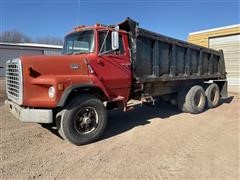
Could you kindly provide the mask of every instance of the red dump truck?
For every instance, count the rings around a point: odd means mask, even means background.
[[[76,145],[80,145],[96,141],[103,133],[107,124],[107,110],[118,108],[124,111],[129,109],[128,102],[133,99],[146,103],[153,103],[158,98],[175,102],[181,111],[195,114],[200,113],[206,108],[213,108],[217,106],[221,97],[227,97],[227,83],[223,52],[203,47],[169,37],[140,28],[138,23],[128,17],[124,22],[114,25],[105,25],[97,24],[93,26],[80,26],[73,29],[65,38],[62,56],[25,56],[7,61],[6,68],[6,89],[8,98],[5,102],[9,109],[21,122],[54,123],[58,129],[60,135],[65,139]]]

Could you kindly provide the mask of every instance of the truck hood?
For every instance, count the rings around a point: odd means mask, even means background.
[[[21,59],[23,79],[23,103],[22,105],[30,107],[40,107],[51,108],[56,107],[58,102],[61,97],[64,90],[73,84],[82,84],[91,83],[90,77],[88,73],[87,63],[85,62],[88,55],[84,54],[79,55],[74,55],[52,56],[24,56],[19,59]],[[49,98],[48,91],[52,85],[56,90],[56,94],[54,98]],[[62,87],[59,89],[59,85]]]
[[[34,72],[36,76],[55,75],[86,75],[88,74],[86,62],[85,64],[84,59],[86,59],[87,55],[86,54],[82,54],[80,55],[72,55],[52,56],[44,56],[46,55],[38,56],[25,56],[21,57],[21,60],[24,74],[29,72],[29,70],[33,71]]]

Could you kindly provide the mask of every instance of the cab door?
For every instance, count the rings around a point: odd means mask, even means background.
[[[117,97],[121,96],[127,98],[129,97],[130,90],[131,86],[132,74],[130,59],[130,57],[128,47],[127,35],[122,33],[119,33],[119,49],[115,51],[111,51],[112,46],[111,41],[111,31],[98,31],[98,37],[97,35],[98,43],[98,53],[102,47],[101,53],[98,56],[97,63],[97,67],[95,70],[97,75],[99,79],[103,84],[107,90],[110,96],[115,97]],[[106,39],[104,44],[104,41],[105,37]],[[103,53],[106,52],[108,53]]]

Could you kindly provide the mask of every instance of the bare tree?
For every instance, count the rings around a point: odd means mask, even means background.
[[[32,42],[32,39],[24,34],[15,30],[8,30],[10,31],[5,31],[2,33],[1,33],[0,37],[0,41],[5,42],[15,42],[13,43],[17,42],[20,43],[20,42],[24,43],[28,43]]]
[[[37,38],[34,40],[23,33],[20,32],[15,30],[7,30],[9,31],[4,31],[4,32],[0,34],[0,41],[5,42],[22,43],[37,43],[46,44],[59,45],[63,45],[63,39],[55,37],[47,37]]]

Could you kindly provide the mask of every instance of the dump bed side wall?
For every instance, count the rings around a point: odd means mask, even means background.
[[[188,43],[183,41],[178,40],[158,34],[139,28],[138,27],[137,40],[137,47],[136,60],[134,70],[135,76],[139,78],[140,80],[145,82],[158,80],[163,81],[195,79],[212,79],[225,78],[225,68],[223,54],[221,51],[217,51]]]

